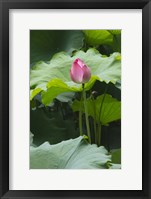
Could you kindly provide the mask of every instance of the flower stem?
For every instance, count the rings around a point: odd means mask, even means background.
[[[94,118],[93,122],[94,126],[95,138],[95,144],[97,144],[97,131],[96,124],[96,120]]]
[[[107,92],[108,86],[108,84],[105,89],[105,90],[102,101],[100,108],[99,115],[99,121],[100,119],[98,126],[98,144],[100,147],[101,143],[101,129],[102,131],[101,123],[101,119],[102,109],[105,98]]]
[[[94,99],[94,97],[92,94],[92,101],[94,112],[93,125],[95,126],[93,126],[95,134],[95,142],[97,145],[97,133],[96,120],[96,111]]]
[[[86,121],[87,133],[89,142],[91,143],[91,139],[90,128],[89,124],[88,111],[86,103],[86,93],[84,88],[84,84],[82,84],[83,92],[84,108],[85,110],[85,117]]]
[[[102,145],[101,144],[101,123],[99,123],[98,128],[98,146]]]
[[[80,136],[82,136],[83,135],[82,130],[82,111],[80,109],[79,114],[79,126]]]

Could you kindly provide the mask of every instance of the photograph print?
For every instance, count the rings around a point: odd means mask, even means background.
[[[98,30],[30,30],[30,122],[29,142],[30,158],[30,169],[122,169],[121,160],[121,93],[121,37],[122,31],[118,29],[100,29]]]

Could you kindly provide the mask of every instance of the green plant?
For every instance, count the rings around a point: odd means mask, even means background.
[[[43,140],[43,142],[48,140],[54,144],[59,143],[63,140],[68,140],[71,138],[75,138],[79,135],[82,136],[87,135],[87,139],[83,142],[89,142],[90,146],[94,143],[99,147],[104,143],[110,152],[111,145],[105,141],[105,131],[112,130],[112,126],[119,123],[118,132],[120,132],[121,107],[120,96],[121,68],[121,56],[120,52],[121,44],[121,30],[86,30],[82,31],[57,31],[31,32],[31,60],[30,81],[30,89],[31,115],[37,115],[33,113],[36,110],[42,110],[46,115],[44,118],[45,124],[49,123],[52,125],[45,125],[42,129],[44,133],[41,133],[41,139],[34,131],[37,127],[32,124],[32,130],[35,135],[36,144],[43,144],[39,139]],[[64,125],[60,128],[56,128],[58,120],[54,120],[56,123],[46,118],[52,118],[55,110],[55,114],[54,118],[64,118],[59,120]],[[109,168],[120,168],[109,161]],[[31,148],[31,153],[37,155],[36,151],[38,149]],[[55,50],[55,40],[58,49],[66,51],[66,52]],[[65,39],[64,42],[60,39],[62,32]],[[36,48],[39,46],[43,46],[47,43],[47,48]],[[112,149],[117,149],[120,145],[115,143],[116,147]],[[49,43],[54,45],[50,50]],[[41,42],[37,41],[40,34]],[[75,143],[76,138],[71,141]],[[73,64],[78,67],[73,68]],[[32,154],[31,163],[34,156]],[[46,43],[47,37],[49,42]],[[54,41],[50,41],[52,37]],[[45,130],[45,126],[47,126],[47,130]],[[62,132],[70,132],[66,133],[62,134]],[[31,118],[31,121],[36,121]],[[118,159],[121,158],[119,154]],[[57,42],[60,40],[60,44]],[[67,123],[72,125],[66,125]],[[114,163],[120,163],[118,161]]]

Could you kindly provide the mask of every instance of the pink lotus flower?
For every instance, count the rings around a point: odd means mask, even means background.
[[[74,81],[76,83],[82,84],[88,82],[90,80],[91,76],[91,72],[89,67],[85,65],[85,64],[81,59],[77,58],[73,63],[71,68],[70,71],[70,76],[73,82]]]

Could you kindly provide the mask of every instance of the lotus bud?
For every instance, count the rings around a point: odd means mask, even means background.
[[[81,59],[77,58],[73,63],[71,68],[70,71],[70,76],[73,82],[74,81],[76,83],[83,84],[89,81],[91,77],[91,72],[89,67],[85,65],[85,64]]]

